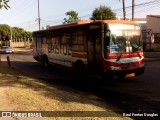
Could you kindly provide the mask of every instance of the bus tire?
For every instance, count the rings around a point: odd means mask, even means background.
[[[85,66],[83,62],[81,61],[77,61],[75,64],[75,74],[77,78],[82,78],[86,75],[85,70],[86,72],[85,67]]]
[[[44,67],[48,68],[49,67],[49,63],[48,58],[49,57],[45,56],[43,58],[43,63]]]

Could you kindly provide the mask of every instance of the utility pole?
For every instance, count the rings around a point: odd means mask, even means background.
[[[40,31],[40,11],[39,4],[39,0],[38,1],[38,19],[39,29]]]
[[[124,21],[126,19],[126,15],[125,4],[125,0],[122,1],[123,7],[123,15]]]
[[[11,48],[12,46],[12,28],[10,26],[10,36],[11,36],[9,41],[11,42],[9,43]]]
[[[134,19],[134,11],[135,3],[134,5],[135,1],[136,0],[132,0],[132,22]]]

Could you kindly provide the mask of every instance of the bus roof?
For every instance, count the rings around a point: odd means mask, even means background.
[[[130,24],[138,24],[134,21],[122,20],[82,20],[75,22],[71,23],[58,25],[49,27],[48,29],[50,30],[54,29],[58,29],[63,28],[76,26],[88,24],[97,23],[115,23]]]
[[[45,32],[47,30],[53,30],[66,28],[78,26],[89,24],[100,23],[105,23],[103,24],[108,23],[115,23],[130,24],[137,25],[139,24],[134,21],[122,20],[81,20],[76,22],[64,24],[59,25],[51,26],[45,30],[34,31],[33,33],[41,32]]]

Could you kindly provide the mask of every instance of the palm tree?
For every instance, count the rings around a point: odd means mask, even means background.
[[[6,9],[10,8],[8,4],[9,0],[1,0],[0,3],[0,9],[2,9],[4,7]]]

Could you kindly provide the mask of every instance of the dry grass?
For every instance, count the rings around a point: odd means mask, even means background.
[[[6,107],[10,108],[10,110],[15,111],[107,111],[111,113],[113,115],[118,116],[118,114],[113,111],[110,110],[112,109],[116,109],[103,102],[104,101],[95,102],[90,100],[81,94],[76,93],[63,90],[57,87],[36,79],[27,76],[16,70],[5,65],[1,63],[0,64],[0,89],[5,88],[5,97],[7,104],[4,102],[4,107],[5,107],[5,103],[7,106]],[[86,117],[82,118],[78,117],[50,117],[46,118],[42,118],[42,119],[49,120],[55,119],[56,120],[87,120],[117,120],[129,119],[131,118],[113,117]],[[0,110],[6,110],[4,109],[6,108],[2,108]],[[27,120],[27,117],[23,119]],[[96,96],[91,96],[96,98]],[[3,98],[4,96],[0,96]]]
[[[32,52],[33,49],[29,48],[13,48],[14,52],[22,53],[27,52]]]

